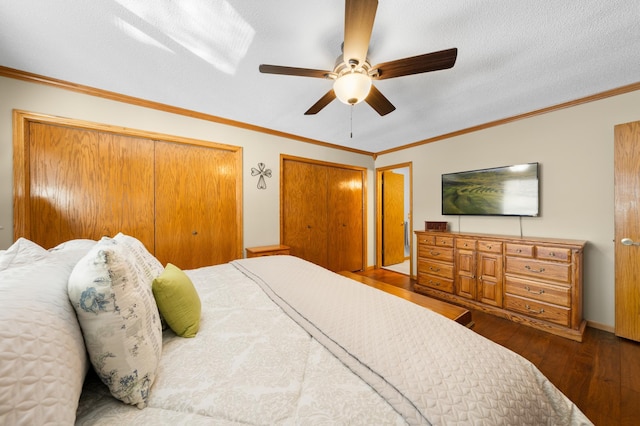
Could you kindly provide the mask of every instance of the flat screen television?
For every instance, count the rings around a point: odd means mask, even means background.
[[[442,215],[522,216],[539,216],[539,189],[538,162],[453,173],[442,174]]]

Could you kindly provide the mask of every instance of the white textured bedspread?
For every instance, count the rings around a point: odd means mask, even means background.
[[[353,371],[375,389],[411,424],[556,425],[590,424],[589,420],[530,362],[518,355],[478,335],[457,323],[402,299],[394,297],[291,256],[279,256],[270,258],[245,259],[231,262],[254,279],[281,308]]]

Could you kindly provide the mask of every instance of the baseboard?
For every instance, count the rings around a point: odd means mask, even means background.
[[[587,326],[596,329],[612,333],[615,333],[615,327],[591,321],[587,321]]]

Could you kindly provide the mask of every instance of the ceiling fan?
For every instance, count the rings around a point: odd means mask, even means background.
[[[378,0],[346,0],[343,52],[338,58],[337,63],[332,71],[263,64],[259,65],[259,71],[263,73],[333,79],[333,88],[305,112],[306,115],[316,114],[336,98],[346,104],[353,105],[365,101],[382,116],[395,110],[395,106],[372,84],[373,80],[380,80],[452,68],[457,58],[457,48],[449,49],[387,62],[371,66],[367,58],[367,53],[377,8]]]

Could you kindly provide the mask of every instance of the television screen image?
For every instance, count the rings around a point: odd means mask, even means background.
[[[442,215],[448,215],[528,216],[538,216],[539,210],[539,192],[538,163],[523,164],[470,171],[442,174]]]

